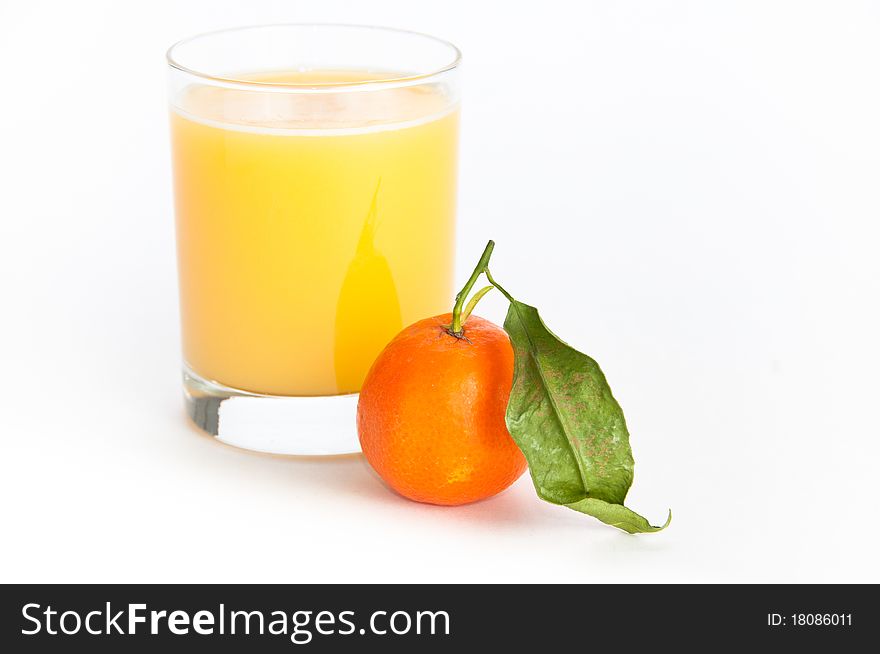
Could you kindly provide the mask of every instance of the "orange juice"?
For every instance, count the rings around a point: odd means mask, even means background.
[[[356,393],[375,356],[404,325],[447,310],[452,298],[452,259],[454,232],[458,109],[441,88],[399,87],[378,92],[275,94],[195,84],[183,92],[171,115],[184,359],[200,377],[237,389],[262,394],[294,396]],[[321,85],[368,81],[389,76],[355,71],[314,71],[250,75],[250,81],[276,84]]]

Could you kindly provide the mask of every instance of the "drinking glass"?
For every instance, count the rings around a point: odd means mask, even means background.
[[[384,28],[341,25],[274,25],[225,30],[182,40],[168,51],[171,121],[185,402],[195,425],[229,445],[282,454],[335,454],[359,451],[355,422],[357,394],[375,356],[406,324],[447,310],[452,297],[459,111],[458,70],[460,54],[454,45],[426,35]]]

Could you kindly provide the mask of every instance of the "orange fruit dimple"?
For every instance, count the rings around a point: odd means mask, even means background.
[[[512,383],[514,358],[508,336],[501,328],[477,316],[470,316],[464,327],[464,338],[458,339],[446,331],[452,316],[447,314],[422,320],[405,329],[389,343],[372,365],[361,390],[357,416],[359,436],[364,455],[383,480],[400,494],[415,501],[444,505],[459,505],[495,495],[513,483],[526,469],[526,460],[508,433],[504,418]]]

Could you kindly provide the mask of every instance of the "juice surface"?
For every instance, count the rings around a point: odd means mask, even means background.
[[[272,94],[193,85],[176,102],[171,115],[184,359],[200,376],[237,389],[274,395],[322,395],[357,392],[375,356],[404,325],[449,310],[452,288],[458,109],[441,90],[421,86],[371,92],[299,94]],[[356,71],[256,73],[249,80],[317,85],[377,79],[381,75]]]

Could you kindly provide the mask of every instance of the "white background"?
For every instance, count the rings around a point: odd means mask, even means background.
[[[0,6],[0,432],[0,581],[247,581],[260,582],[403,581],[877,581],[880,364],[880,228],[880,5],[867,2],[337,2],[4,2]],[[457,42],[465,53],[458,274],[461,283],[490,236],[498,242],[492,271],[503,284],[540,309],[555,332],[599,360],[627,414],[638,469],[627,504],[657,522],[673,507],[674,523],[660,535],[628,536],[584,516],[538,501],[527,476],[494,500],[454,509],[413,504],[388,492],[359,457],[287,459],[248,454],[203,438],[185,419],[180,392],[175,260],[165,97],[164,48],[181,37],[226,26],[290,21],[367,22],[430,32]],[[495,297],[480,312],[500,323],[504,307]]]

